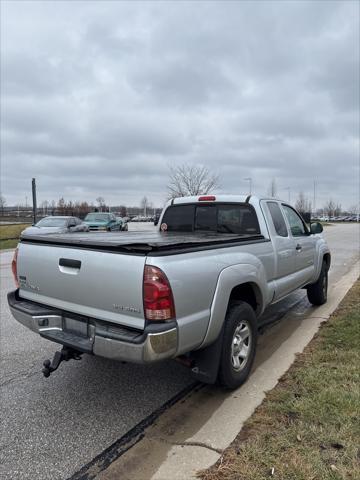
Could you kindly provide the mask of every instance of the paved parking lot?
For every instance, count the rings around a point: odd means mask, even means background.
[[[10,267],[12,252],[1,253],[1,420],[0,453],[0,479],[66,479],[119,438],[170,398],[193,382],[188,370],[175,362],[169,362],[147,367],[113,362],[103,359],[87,356],[78,362],[63,363],[54,375],[47,379],[40,374],[42,361],[52,356],[58,346],[36,336],[11,318],[6,301],[6,293],[14,288]],[[330,275],[330,282],[337,280],[344,274],[358,257],[359,241],[359,225],[339,225],[326,228],[325,233],[333,253],[333,265]],[[269,310],[267,316],[274,321],[295,305],[304,309],[309,307],[302,290]],[[152,224],[135,224],[130,224],[130,230],[153,229]],[[258,355],[266,357],[266,346],[262,346]]]

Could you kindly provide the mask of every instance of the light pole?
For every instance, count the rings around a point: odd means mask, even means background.
[[[249,193],[251,196],[252,190],[252,179],[251,177],[247,177],[245,178],[244,179],[244,180],[249,181]]]

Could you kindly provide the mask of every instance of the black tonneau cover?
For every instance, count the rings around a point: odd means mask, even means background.
[[[209,232],[184,233],[174,232],[159,232],[138,231],[134,232],[72,233],[58,234],[30,235],[23,234],[20,242],[83,248],[143,254],[179,250],[197,249],[201,247],[205,247],[216,248],[220,245],[244,243],[264,240],[263,235],[247,235],[229,234]]]

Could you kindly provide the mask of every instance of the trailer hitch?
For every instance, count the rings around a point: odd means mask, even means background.
[[[59,366],[62,361],[68,361],[72,359],[77,360],[81,360],[82,352],[77,351],[73,349],[67,347],[63,347],[61,351],[56,351],[52,361],[48,359],[43,362],[43,367],[42,372],[44,377],[48,378],[52,372],[54,372]]]

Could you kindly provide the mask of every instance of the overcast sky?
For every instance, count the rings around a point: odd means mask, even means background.
[[[317,207],[331,197],[345,207],[356,204],[359,198],[359,3],[355,1],[319,1],[143,2],[97,1],[55,2],[7,1],[1,0],[1,159],[2,191],[8,205],[31,201],[31,177],[37,178],[39,202],[60,198],[93,201],[101,194],[109,204],[139,205],[144,193],[157,206],[165,200],[169,164],[198,163],[221,175],[221,193],[248,193],[248,177],[252,178],[254,194],[267,194],[271,179],[276,178],[279,196],[287,200],[290,188],[292,203],[302,190],[312,198],[314,178],[317,183]]]

